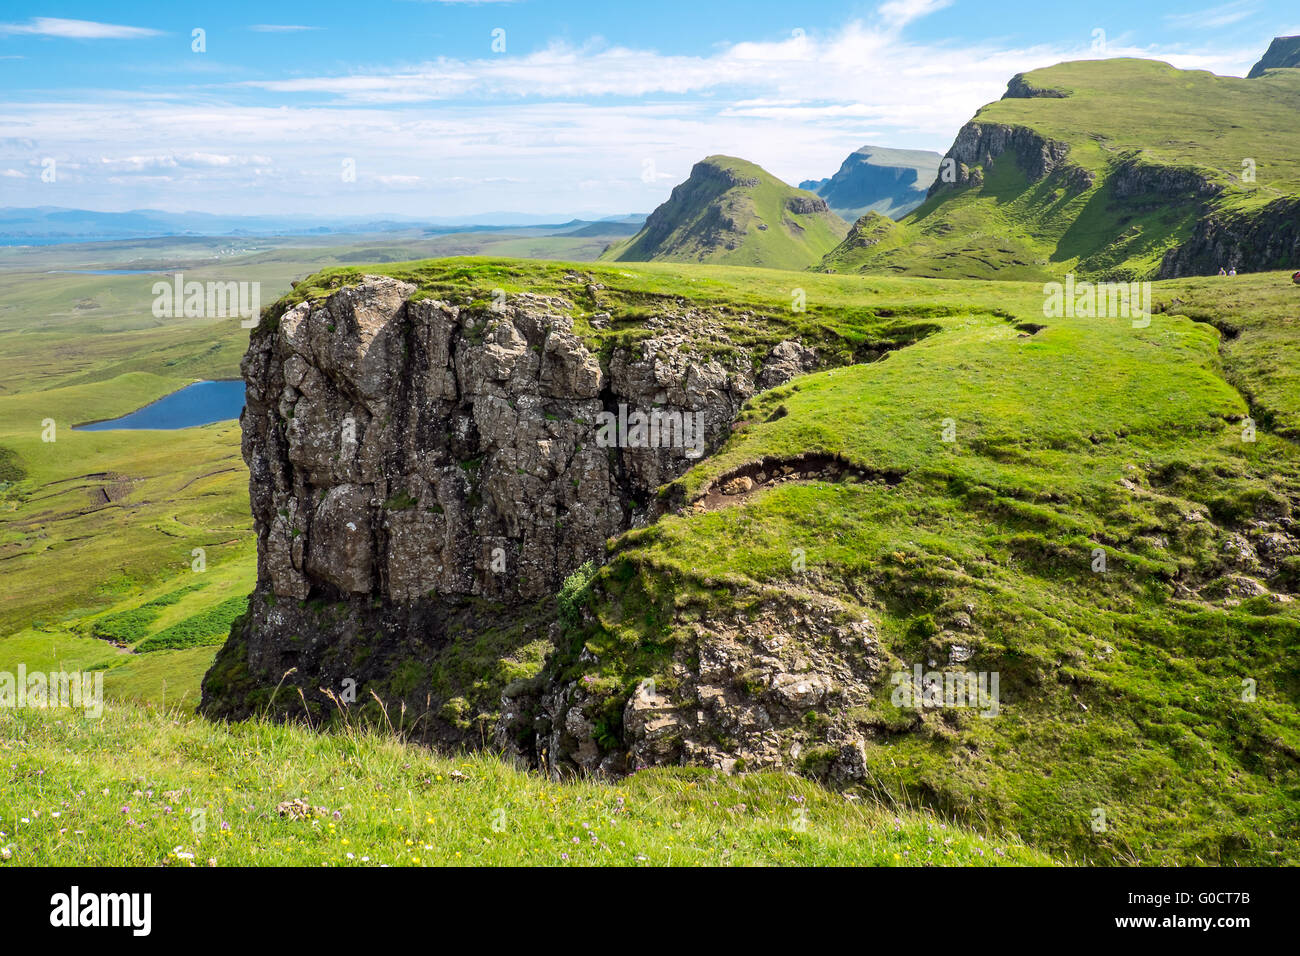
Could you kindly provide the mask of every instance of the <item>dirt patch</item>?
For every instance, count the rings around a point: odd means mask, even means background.
[[[890,486],[898,485],[906,475],[905,471],[869,469],[859,466],[838,455],[808,453],[788,458],[768,457],[741,466],[720,476],[707,486],[703,494],[689,505],[689,510],[704,512],[738,504],[768,488],[791,482],[882,482]]]

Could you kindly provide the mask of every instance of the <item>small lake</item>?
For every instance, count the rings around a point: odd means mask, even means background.
[[[245,398],[245,383],[241,380],[225,381],[201,381],[185,387],[120,418],[77,426],[74,430],[87,431],[134,429],[149,429],[170,430],[209,424],[238,418],[243,407]]]

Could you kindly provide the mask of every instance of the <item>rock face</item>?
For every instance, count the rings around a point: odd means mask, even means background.
[[[724,440],[741,405],[755,391],[754,362],[741,350],[731,365],[691,356],[681,330],[663,331],[600,360],[574,332],[571,302],[527,293],[502,299],[492,308],[470,309],[412,296],[417,287],[388,277],[370,276],[321,300],[300,303],[254,333],[242,366],[248,392],[241,422],[258,546],[258,583],[242,633],[230,641],[204,686],[204,708],[211,714],[242,715],[256,706],[245,691],[275,685],[284,675],[315,702],[353,681],[426,700],[432,737],[455,739],[456,731],[437,715],[448,702],[424,678],[437,671],[456,635],[515,625],[554,595],[567,576],[586,561],[602,559],[606,539],[650,517],[652,494]],[[809,368],[814,353],[784,342],[772,354],[762,380],[767,387]],[[639,434],[635,426],[640,413],[652,423]],[[416,677],[393,683],[398,672]]]
[[[871,212],[898,219],[924,202],[928,188],[937,175],[941,155],[930,151],[891,149],[867,145],[860,148],[847,157],[833,176],[825,179],[800,182],[800,188],[813,192],[825,199],[834,212],[851,222]]]
[[[497,726],[496,748],[525,764],[543,766],[552,773],[619,773],[657,765],[695,764],[724,771],[769,769],[810,772],[838,783],[861,780],[865,772],[864,739],[844,715],[869,702],[881,667],[875,626],[868,620],[842,622],[833,601],[791,609],[774,602],[752,619],[695,626],[695,636],[682,647],[672,665],[671,691],[642,680],[623,707],[618,746],[611,746],[597,733],[599,698],[579,681],[551,684],[530,707],[519,708],[519,720],[506,714]],[[810,746],[809,713],[818,715],[825,723]],[[806,639],[810,632],[824,636],[815,646]]]
[[[1023,73],[1015,75],[1008,83],[1008,88],[1002,99],[1057,98],[1065,98],[1069,95],[1061,90],[1034,86]]]
[[[1166,254],[1156,278],[1214,274],[1219,268],[1232,269],[1242,272],[1292,268],[1300,261],[1300,199],[1282,197],[1249,216],[1210,214],[1198,222],[1190,238]]]
[[[1247,75],[1247,78],[1256,78],[1262,75],[1266,70],[1282,68],[1300,68],[1300,35],[1274,38],[1261,60],[1257,62]]]
[[[946,182],[942,173],[929,188],[928,196],[932,196],[948,188],[982,184],[983,177],[979,168],[993,164],[1005,153],[1010,153],[1032,182],[1037,182],[1050,174],[1063,163],[1068,153],[1068,145],[1049,139],[1026,127],[980,122],[971,122],[963,126],[944,158],[954,160],[955,180]]]

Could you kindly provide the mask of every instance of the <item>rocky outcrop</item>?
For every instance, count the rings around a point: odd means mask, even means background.
[[[1300,199],[1282,198],[1249,215],[1212,213],[1198,221],[1190,238],[1165,254],[1156,278],[1173,278],[1182,276],[1215,274],[1220,268],[1242,272],[1294,268],[1300,261]]]
[[[971,122],[962,127],[940,165],[940,175],[931,186],[927,196],[932,196],[946,188],[981,184],[984,178],[979,169],[990,165],[1009,152],[1031,181],[1036,182],[1049,175],[1063,163],[1068,153],[1068,146],[1064,143],[1049,139],[1026,127],[977,122]],[[943,170],[949,158],[954,161],[954,181],[944,182]]]
[[[829,212],[829,208],[825,200],[815,196],[796,196],[788,197],[785,205],[788,210],[797,215],[804,215]]]
[[[690,638],[682,642],[670,666],[671,688],[641,680],[623,705],[616,735],[603,739],[600,693],[580,679],[550,684],[535,700],[507,709],[497,727],[495,746],[525,765],[540,765],[556,776],[574,772],[620,773],[657,765],[703,765],[727,772],[744,769],[804,771],[842,783],[863,779],[865,738],[845,715],[870,702],[881,666],[876,629],[870,620],[847,620],[834,601],[807,602],[795,608],[774,599],[752,617],[693,626]]]
[[[1006,99],[1029,98],[1066,98],[1069,94],[1063,90],[1038,87],[1029,82],[1024,73],[1018,73],[1008,83],[1008,87],[1002,98]]]
[[[1191,201],[1211,199],[1224,191],[1221,185],[1213,182],[1195,168],[1167,166],[1128,160],[1115,165],[1109,179],[1113,197],[1121,201],[1147,200],[1163,204],[1172,201]]]
[[[665,322],[634,346],[611,349],[603,361],[575,332],[571,301],[529,293],[500,298],[493,306],[466,307],[415,295],[416,286],[388,277],[370,276],[317,301],[302,301],[254,332],[242,366],[248,392],[241,422],[258,546],[258,580],[248,616],[204,685],[204,709],[236,717],[252,710],[257,694],[285,677],[316,705],[351,682],[386,689],[397,699],[428,711],[429,736],[455,740],[455,729],[439,715],[455,694],[428,677],[445,667],[449,644],[546,618],[544,609],[566,577],[586,561],[602,561],[606,539],[652,517],[654,493],[724,441],[742,403],[755,392],[754,371],[766,388],[813,366],[815,354],[791,341],[753,358],[741,348],[725,360],[692,354],[690,329]]]
[[[1284,68],[1300,68],[1300,36],[1275,37],[1264,55],[1247,74],[1247,78],[1256,78],[1262,75],[1266,70]]]

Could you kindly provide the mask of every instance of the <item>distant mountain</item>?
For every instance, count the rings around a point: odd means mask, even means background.
[[[648,216],[644,227],[632,238],[612,245],[601,258],[619,261],[655,261],[709,262],[800,270],[818,262],[848,231],[848,223],[830,211],[824,199],[784,183],[755,164],[732,157],[714,155],[695,164],[688,179],[674,188],[669,199]]]
[[[1259,62],[1252,68],[1246,77],[1252,79],[1261,76],[1265,70],[1271,69],[1300,67],[1300,36],[1275,37],[1269,48]]]
[[[813,192],[825,199],[831,210],[851,222],[871,211],[896,219],[920,205],[938,172],[941,155],[932,151],[895,149],[866,145],[850,154],[835,174],[827,179],[803,181],[799,188]]]
[[[584,221],[576,220],[568,224],[563,229],[555,231],[554,235],[561,235],[569,237],[623,237],[635,235],[643,227],[644,217],[632,221],[614,220]]]
[[[575,219],[563,224],[562,217],[508,212],[456,217],[423,217],[383,214],[368,216],[226,215],[197,212],[176,213],[149,209],[111,212],[45,206],[24,208],[12,207],[0,208],[0,239],[16,245],[27,239],[40,243],[114,240],[182,236],[282,236],[375,233],[421,230],[428,236],[455,232],[522,228],[537,231],[557,231],[587,228],[597,220]],[[613,236],[627,235],[637,230],[625,228],[629,223],[638,228],[645,216],[627,215],[598,220],[610,224],[606,230],[592,235]]]
[[[1068,272],[1095,279],[1128,280],[1216,274],[1221,268],[1240,272],[1298,268],[1300,256],[1300,69],[1279,65],[1298,62],[1296,38],[1278,38],[1250,78],[1224,77],[1149,60],[1120,58],[1063,63],[1013,77],[1003,98],[984,107],[960,130],[924,203],[901,220],[865,219],[821,263],[826,271],[964,278],[1051,279]]]

